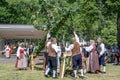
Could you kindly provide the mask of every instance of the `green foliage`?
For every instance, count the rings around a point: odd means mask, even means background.
[[[39,41],[39,46],[35,48],[36,49],[32,52],[35,54],[39,54],[41,50],[46,46],[44,46],[45,44],[46,38],[45,37],[43,38]]]
[[[117,31],[116,26],[111,26],[113,27],[105,28],[102,30],[102,33],[103,37],[102,35],[103,41],[103,42],[107,43],[109,45],[113,44],[117,44],[117,39],[116,38],[117,36],[116,35]]]
[[[22,0],[18,2],[14,2],[14,0],[12,4],[12,0],[10,4],[9,2],[11,1],[2,0],[2,2],[0,2],[1,6],[0,4],[1,8],[0,6],[0,23],[5,23],[20,24],[31,24],[32,22],[31,17],[34,13],[35,12],[38,10],[38,7],[36,3],[38,2],[30,1],[31,0],[27,1],[22,1]]]
[[[116,25],[117,11],[119,7],[118,6],[120,5],[120,1],[118,0],[24,0],[26,1],[18,0],[11,0],[11,2],[8,0],[2,0],[0,3],[0,23],[9,23],[28,24],[34,24],[36,29],[46,30],[46,31],[51,33],[52,36],[57,38],[58,39],[58,43],[62,43],[66,41],[70,41],[71,38],[74,30],[77,31],[79,36],[81,40],[84,39],[87,41],[91,39],[95,39],[100,36],[102,37],[104,42],[107,44],[116,44]],[[41,50],[45,42],[45,38],[43,38],[40,42],[38,51],[39,50]]]

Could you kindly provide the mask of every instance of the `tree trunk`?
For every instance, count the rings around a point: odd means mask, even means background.
[[[119,6],[117,18],[117,40],[119,51],[120,49],[120,6]]]

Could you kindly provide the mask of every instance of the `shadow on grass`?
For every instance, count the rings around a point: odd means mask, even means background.
[[[34,66],[34,70],[39,70],[43,71],[43,68],[40,66]],[[39,65],[38,63],[37,65]]]

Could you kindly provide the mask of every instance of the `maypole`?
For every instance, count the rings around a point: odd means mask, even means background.
[[[41,8],[39,13],[45,15],[45,17],[47,21],[46,27],[47,26],[45,30],[50,33],[50,34],[52,37],[56,37],[56,35],[59,31],[60,28],[64,25],[65,25],[65,21],[66,22],[69,17],[70,19],[71,13],[69,9],[68,11],[66,10],[67,11],[63,14],[60,13],[63,13],[64,11],[65,10],[60,8],[60,6],[58,7],[62,10],[58,11],[61,12],[58,14],[60,14],[60,18],[59,19],[55,21],[51,21],[51,19],[54,20],[53,16],[54,18],[54,16],[52,12],[49,8],[50,7],[46,7],[49,6],[53,8],[54,8],[54,5],[50,4],[51,3],[48,4],[47,0],[46,1],[44,0],[40,0],[40,6]],[[46,39],[46,36],[39,41],[39,45],[37,49],[36,47],[36,51],[35,49],[34,53],[39,53],[44,47]],[[44,30],[44,27],[43,26],[39,26],[39,24],[35,24],[35,26],[37,29],[41,29]],[[58,0],[60,5],[61,3],[62,5],[61,1]]]

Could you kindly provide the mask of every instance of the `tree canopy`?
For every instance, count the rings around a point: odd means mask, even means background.
[[[16,0],[1,0],[0,5],[0,23],[20,24],[34,24],[37,29],[41,29],[51,33],[51,35],[57,38],[59,43],[63,42],[64,41],[69,41],[72,35],[73,30],[74,31],[77,31],[79,36],[81,40],[84,39],[87,41],[88,41],[91,39],[97,39],[99,36],[102,37],[103,41],[104,42],[109,45],[116,44],[117,44],[117,35],[116,37],[117,31],[117,14],[120,3],[120,1],[118,0],[23,0],[25,1],[20,0],[14,1]],[[40,43],[42,42],[42,44],[44,40],[43,39]]]

